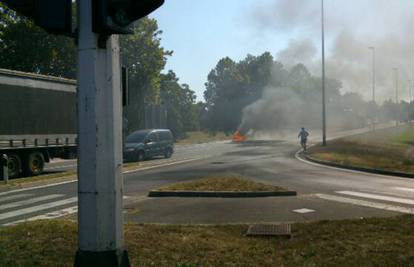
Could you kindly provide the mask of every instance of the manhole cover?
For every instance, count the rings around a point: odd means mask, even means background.
[[[249,226],[247,233],[247,236],[279,236],[291,238],[291,224],[256,224],[258,225],[253,225]]]

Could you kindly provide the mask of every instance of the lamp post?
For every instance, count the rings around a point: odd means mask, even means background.
[[[376,90],[375,92],[376,86],[376,52],[375,47],[372,46],[367,48],[372,51],[372,101],[373,107],[375,107],[376,101]],[[376,115],[374,114],[372,114],[372,123],[373,129],[375,132],[375,127]]]
[[[321,26],[322,32],[321,30],[322,52],[322,145],[325,146],[327,145],[326,138],[326,104],[325,79],[326,81],[325,72],[325,30],[324,5],[324,0],[321,0]]]
[[[395,102],[397,111],[396,125],[397,127],[399,124],[399,118],[400,114],[399,103],[399,94],[398,85],[399,73],[399,69],[397,68],[393,68],[395,77]]]

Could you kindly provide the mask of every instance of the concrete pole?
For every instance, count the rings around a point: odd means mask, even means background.
[[[395,101],[397,110],[397,114],[396,125],[397,127],[399,124],[399,118],[400,114],[399,101],[399,93],[398,84],[399,76],[399,72],[398,68],[394,68],[395,78]]]
[[[322,39],[322,90],[322,142],[323,146],[327,146],[326,137],[326,92],[325,83],[326,78],[325,75],[325,30],[324,5],[324,0],[321,0],[321,13]]]
[[[372,50],[372,98],[373,106],[375,109],[376,99],[376,52],[375,47],[370,47],[368,48]],[[372,114],[372,123],[373,131],[375,131],[376,115],[377,114]]]
[[[106,49],[98,48],[98,35],[92,32],[92,0],[78,0],[79,11],[78,76],[78,169],[79,180],[78,185],[79,210],[78,214],[79,240],[79,249],[76,256],[75,266],[79,267],[88,266],[129,266],[128,256],[124,248],[123,221],[123,208],[122,143],[122,121],[120,65],[118,36],[114,35],[108,38],[106,42]]]

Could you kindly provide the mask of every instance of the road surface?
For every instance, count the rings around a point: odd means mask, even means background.
[[[165,160],[161,159],[149,162],[146,169],[125,174],[125,215],[127,220],[135,222],[155,223],[236,223],[310,221],[324,219],[358,218],[376,216],[390,216],[407,213],[414,214],[414,180],[340,170],[303,162],[294,157],[299,147],[296,142],[278,140],[270,141],[252,141],[241,144],[235,144],[228,142],[221,142],[183,147],[172,159]],[[278,197],[247,199],[196,198],[146,198],[148,191],[157,187],[175,182],[192,180],[209,175],[230,173],[243,175],[257,181],[284,187],[299,192],[297,197]],[[23,221],[58,217],[77,213],[77,182],[67,182],[59,184],[4,192],[0,192],[0,225],[8,225]]]

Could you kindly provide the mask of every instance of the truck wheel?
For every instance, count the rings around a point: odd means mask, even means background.
[[[9,154],[8,157],[7,167],[8,167],[9,178],[16,178],[20,175],[22,166],[21,160],[19,156],[15,154]]]
[[[34,153],[29,154],[25,163],[25,175],[30,176],[35,176],[40,174],[43,172],[44,166],[45,163],[43,154],[38,152],[34,152]]]

